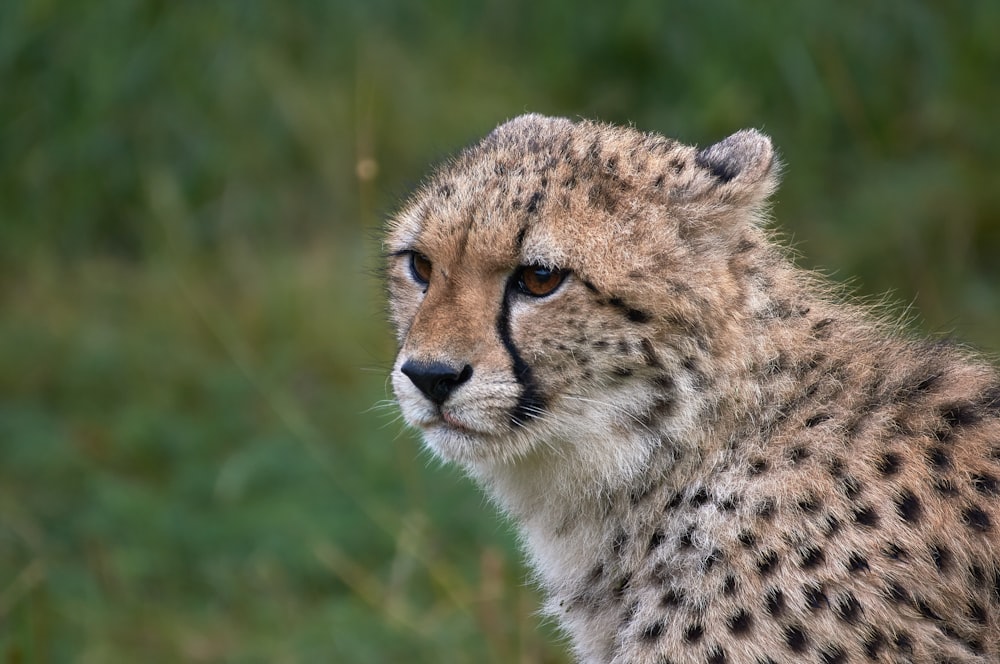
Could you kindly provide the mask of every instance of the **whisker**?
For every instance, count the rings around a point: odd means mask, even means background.
[[[622,414],[628,417],[650,434],[655,436],[655,432],[638,416],[621,406],[612,402],[589,398],[578,395],[568,394],[563,397],[584,403],[594,404],[607,407],[618,413]]]

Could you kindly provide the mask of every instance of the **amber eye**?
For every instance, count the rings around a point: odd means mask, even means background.
[[[410,252],[410,267],[413,278],[420,284],[425,286],[429,284],[433,268],[431,261],[423,254],[416,252]]]
[[[556,290],[565,278],[567,272],[556,268],[552,269],[536,265],[529,265],[519,269],[517,287],[523,293],[535,297],[542,297],[550,294]]]

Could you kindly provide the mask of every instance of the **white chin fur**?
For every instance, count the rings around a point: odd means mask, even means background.
[[[466,426],[458,427],[447,425],[436,407],[424,397],[406,377],[396,371],[393,375],[393,386],[405,420],[410,425],[421,430],[426,445],[439,459],[458,464],[500,494],[513,492],[537,496],[539,491],[550,494],[554,487],[578,497],[603,493],[634,478],[645,467],[663,432],[636,430],[635,423],[650,397],[639,385],[619,388],[614,395],[605,393],[601,398],[582,396],[559,397],[541,417],[519,424],[511,423],[509,412],[516,402],[517,392],[506,385],[465,385],[445,405],[453,421]],[[517,509],[501,496],[497,496],[506,507]],[[537,487],[523,486],[527,484],[540,483]]]

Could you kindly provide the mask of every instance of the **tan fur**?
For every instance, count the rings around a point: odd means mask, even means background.
[[[386,241],[391,314],[400,346],[391,381],[405,418],[439,457],[461,464],[518,523],[550,612],[569,634],[579,661],[641,664],[695,662],[996,662],[1000,656],[1000,380],[994,368],[947,344],[909,341],[859,308],[837,300],[824,282],[796,268],[763,229],[764,206],[778,179],[770,139],[750,129],[703,150],[629,129],[529,115],[508,122],[436,172],[391,223]],[[518,290],[517,275],[524,266],[564,270],[568,276],[552,294],[537,298]],[[418,388],[414,370],[450,370],[446,392]],[[415,251],[433,264],[430,282],[422,285],[409,266]]]

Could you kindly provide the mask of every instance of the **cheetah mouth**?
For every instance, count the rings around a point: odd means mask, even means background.
[[[490,437],[491,433],[473,425],[451,412],[443,410],[438,410],[437,414],[426,421],[419,424],[420,428],[426,431],[438,430],[442,430],[463,435],[467,437]]]

